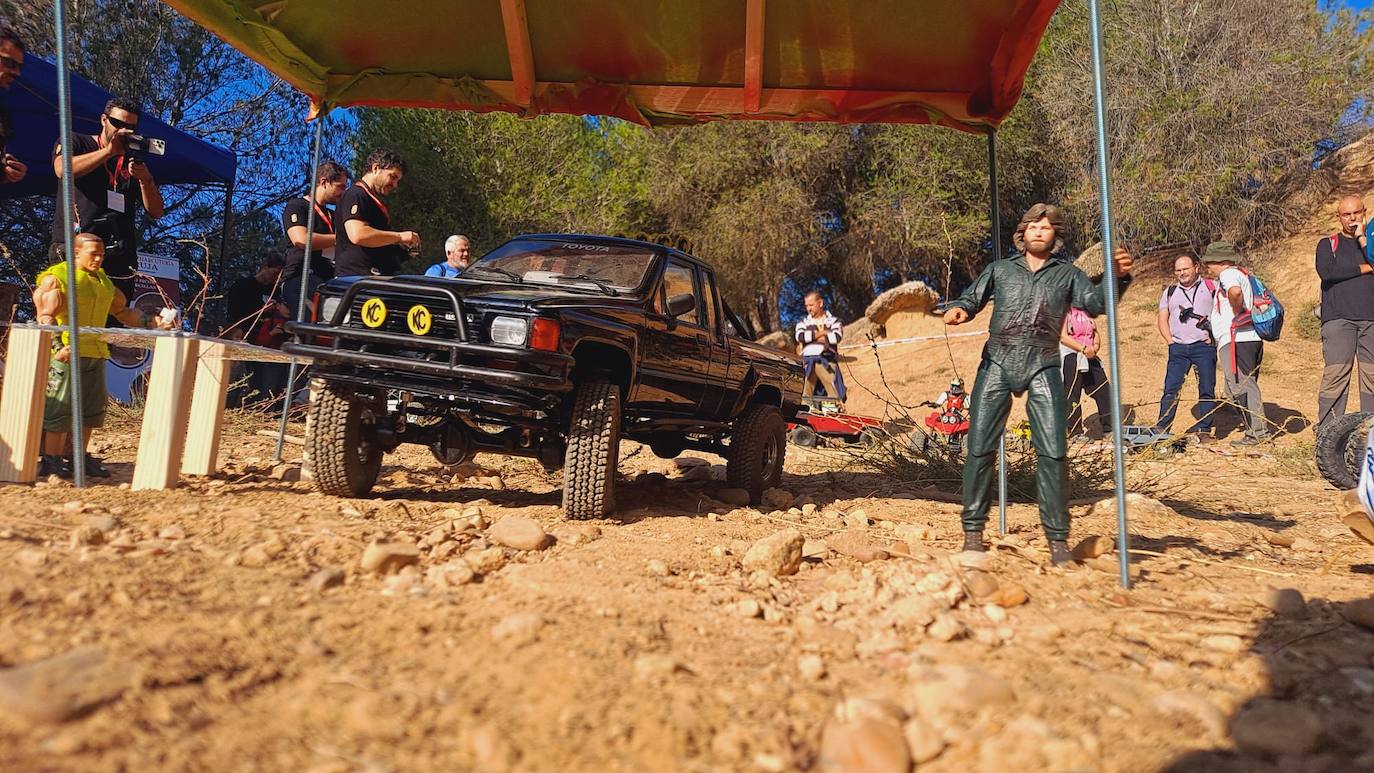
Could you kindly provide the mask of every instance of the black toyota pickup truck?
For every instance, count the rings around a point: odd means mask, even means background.
[[[549,470],[564,469],[564,512],[575,520],[605,516],[614,509],[619,439],[644,441],[659,457],[672,458],[691,448],[725,455],[729,484],[748,490],[755,501],[781,478],[787,424],[800,409],[803,372],[797,356],[752,343],[748,330],[721,300],[712,268],[681,251],[646,242],[598,236],[556,234],[519,236],[491,251],[456,278],[409,276],[337,279],[322,286],[314,297],[312,321],[287,325],[294,338],[284,350],[314,358],[314,394],[307,420],[306,453],[317,486],[327,494],[362,497],[375,484],[383,454],[406,442],[427,446],[443,464],[458,464],[479,451],[537,458]]]

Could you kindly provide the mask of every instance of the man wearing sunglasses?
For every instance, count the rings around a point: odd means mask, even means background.
[[[114,285],[129,298],[134,298],[134,276],[138,266],[136,214],[140,204],[154,220],[164,214],[164,203],[156,182],[144,162],[128,153],[128,138],[137,133],[140,109],[131,101],[116,97],[108,102],[100,118],[100,135],[72,134],[72,160],[75,201],[74,224],[80,232],[92,233],[102,238],[107,246],[104,268]],[[54,246],[63,243],[62,214],[59,206],[52,235]],[[61,142],[54,147],[53,162],[55,174],[62,178]]]
[[[7,92],[22,72],[25,49],[24,44],[12,28],[0,26],[0,92]],[[3,174],[0,174],[0,184],[17,183],[26,176],[27,166],[6,151],[11,135],[11,119],[7,110],[0,105],[0,159],[3,163]]]

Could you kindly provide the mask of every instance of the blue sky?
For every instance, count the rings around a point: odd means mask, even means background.
[[[1343,5],[1355,9],[1362,9],[1368,7],[1374,0],[1343,0]]]

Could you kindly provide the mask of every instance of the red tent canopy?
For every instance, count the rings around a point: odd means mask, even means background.
[[[999,125],[1019,100],[1026,71],[1059,0],[607,0],[195,0],[165,0],[171,6],[241,50],[312,98],[316,110],[355,105],[606,115],[646,124],[737,118],[841,122],[934,123],[977,133]]]

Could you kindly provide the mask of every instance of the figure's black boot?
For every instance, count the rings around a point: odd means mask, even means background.
[[[1075,560],[1070,549],[1065,540],[1049,540],[1051,563],[1055,566],[1062,566],[1074,563]]]
[[[981,531],[966,531],[964,534],[964,540],[963,551],[968,552],[986,552]]]

